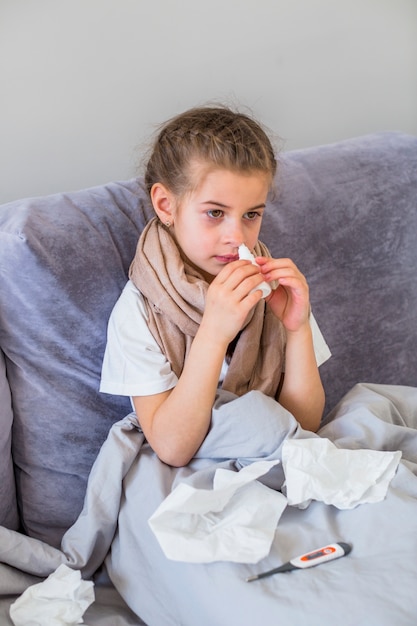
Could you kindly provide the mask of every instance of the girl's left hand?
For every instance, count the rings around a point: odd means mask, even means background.
[[[278,286],[265,300],[274,313],[282,322],[286,330],[290,332],[294,332],[298,330],[308,321],[310,312],[309,289],[306,279],[291,259],[283,258],[279,259],[275,259],[264,257],[257,257],[256,261],[259,266],[264,277],[267,282],[274,280],[278,282]]]

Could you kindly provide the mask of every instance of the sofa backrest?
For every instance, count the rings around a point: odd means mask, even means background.
[[[89,470],[111,425],[131,411],[129,400],[98,393],[108,316],[124,285],[139,234],[152,213],[141,180],[129,180],[75,192],[13,202],[0,207],[0,347],[5,356],[7,376],[0,385],[0,450],[6,450],[0,461],[1,476],[9,476],[5,500],[1,502],[0,523],[16,528],[17,519],[10,451],[13,456],[18,508],[24,532],[58,546],[62,535],[81,511]],[[281,154],[275,194],[268,205],[261,236],[275,256],[292,257],[308,278],[313,311],[334,356],[321,368],[330,410],[356,382],[367,382],[415,385],[417,381],[417,138],[397,133],[382,133],[325,146]],[[11,442],[11,420],[10,393],[13,407],[13,437]]]

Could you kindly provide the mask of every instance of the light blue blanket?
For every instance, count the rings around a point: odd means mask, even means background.
[[[362,384],[354,387],[334,410],[318,434],[347,449],[402,450],[402,459],[384,501],[343,510],[314,501],[304,510],[288,506],[279,522],[270,554],[255,566],[223,562],[196,564],[171,561],[165,557],[148,524],[149,517],[178,483],[185,480],[198,487],[210,489],[215,470],[220,467],[236,470],[258,459],[280,459],[283,442],[288,438],[305,438],[315,436],[299,427],[294,418],[274,401],[255,391],[239,399],[229,394],[220,395],[214,408],[211,430],[196,456],[186,468],[173,468],[160,462],[145,441],[134,415],[128,416],[112,428],[92,470],[82,514],[64,537],[60,550],[0,527],[0,561],[16,569],[16,575],[47,576],[63,562],[82,571],[87,578],[105,562],[111,580],[128,605],[149,626],[225,626],[231,624],[250,626],[256,623],[319,626],[337,623],[343,626],[366,624],[370,626],[409,626],[417,624],[417,595],[415,591],[417,576],[417,388]],[[246,577],[273,568],[301,553],[338,540],[350,543],[354,546],[350,555],[317,568],[278,575],[248,585]],[[285,479],[279,464],[267,476],[264,482],[273,489],[281,489]],[[2,593],[15,593],[2,588]]]

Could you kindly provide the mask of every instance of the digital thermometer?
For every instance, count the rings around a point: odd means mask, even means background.
[[[322,563],[342,557],[350,553],[352,548],[349,544],[341,542],[327,545],[311,552],[306,553],[294,558],[278,567],[251,577],[247,578],[247,582],[251,582],[257,580],[279,573],[292,571],[298,569],[304,569],[316,566]]]

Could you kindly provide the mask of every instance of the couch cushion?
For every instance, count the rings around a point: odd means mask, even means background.
[[[10,203],[0,208],[0,290],[4,297],[0,312],[0,344],[6,356],[8,377],[13,399],[14,419],[13,454],[16,474],[17,494],[23,525],[26,533],[58,546],[62,535],[76,518],[82,507],[87,478],[93,461],[112,424],[131,410],[128,399],[99,394],[98,389],[108,316],[126,280],[126,273],[136,246],[138,235],[150,215],[145,192],[136,180],[81,191]]]
[[[14,470],[11,453],[12,429],[13,419],[10,390],[6,374],[4,355],[0,349],[0,478],[0,525],[16,530],[19,528],[19,524],[15,490]]]

